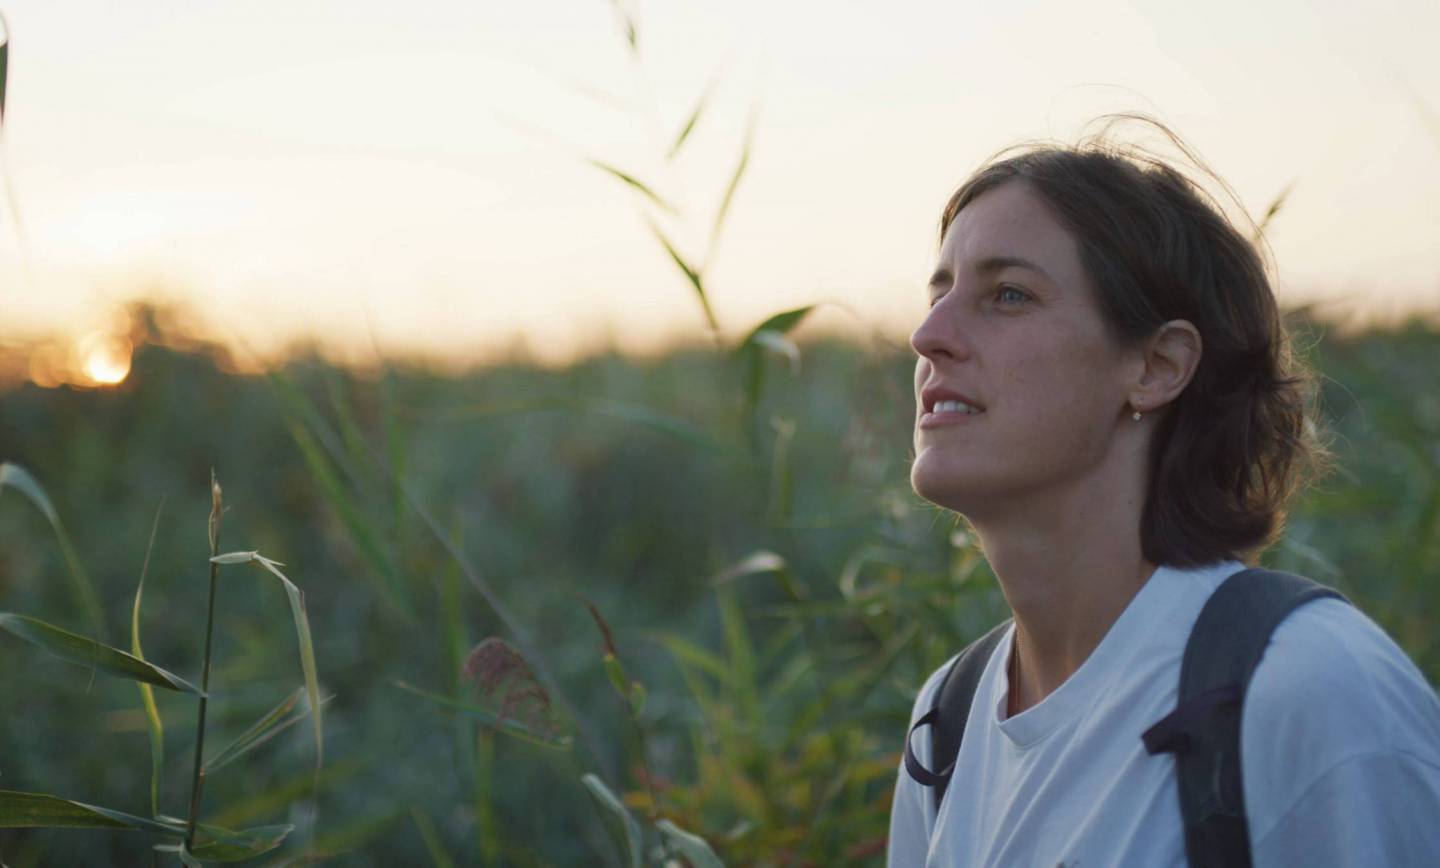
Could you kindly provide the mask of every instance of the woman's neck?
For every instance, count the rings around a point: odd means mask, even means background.
[[[1124,485],[1105,493],[1092,486],[1062,504],[1053,499],[1043,507],[1032,504],[1006,518],[992,515],[971,523],[1015,617],[1018,678],[1016,713],[1036,704],[1060,686],[1085,661],[1157,568],[1142,555],[1139,535],[1141,496],[1125,496]]]

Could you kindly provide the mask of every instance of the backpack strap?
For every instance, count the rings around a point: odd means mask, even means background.
[[[1249,683],[1275,629],[1296,608],[1315,599],[1331,597],[1349,601],[1338,592],[1298,575],[1252,567],[1228,577],[1206,602],[1191,633],[1183,657],[1177,708],[1142,734],[1149,754],[1174,753],[1188,860],[1190,868],[1249,868],[1251,859],[1243,793],[1240,752],[1242,703]]]
[[[964,730],[980,679],[989,660],[1012,620],[1007,619],[964,649],[948,669],[937,693],[935,703],[928,712],[916,721],[907,734],[904,756],[905,767],[913,779],[934,791],[934,809],[937,814],[952,776]],[[911,739],[915,731],[927,725],[932,727],[932,765],[937,771],[926,770],[911,749]]]

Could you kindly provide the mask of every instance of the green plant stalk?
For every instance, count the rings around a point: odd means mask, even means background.
[[[202,764],[208,700],[208,683],[211,667],[214,611],[219,565],[211,559],[205,645],[202,672],[202,692],[199,704],[195,756],[185,846],[186,850],[193,849],[194,839],[204,778]],[[221,499],[220,488],[212,474],[212,508],[209,537],[211,558],[217,557],[221,514]]]

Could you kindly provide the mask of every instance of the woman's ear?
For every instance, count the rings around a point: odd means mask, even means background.
[[[1175,400],[1192,379],[1203,352],[1202,340],[1198,331],[1188,320],[1172,320],[1163,324],[1144,345],[1142,374],[1133,386],[1131,402],[1136,409],[1145,412],[1157,411]]]

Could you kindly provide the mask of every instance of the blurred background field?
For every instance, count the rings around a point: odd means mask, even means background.
[[[135,367],[121,386],[104,389],[14,387],[0,396],[0,455],[29,469],[46,488],[98,592],[110,643],[127,648],[130,608],[152,524],[163,500],[141,615],[146,657],[186,678],[197,675],[203,637],[210,468],[226,491],[222,550],[255,549],[280,561],[305,590],[328,713],[318,823],[306,820],[314,739],[299,725],[207,783],[205,820],[233,828],[292,821],[301,827],[277,854],[336,853],[348,864],[622,864],[579,775],[595,771],[645,819],[653,791],[660,815],[708,839],[727,864],[879,864],[900,742],[913,693],[927,673],[1004,612],[992,575],[954,522],[907,488],[911,355],[902,344],[799,341],[800,366],[779,353],[763,355],[760,391],[750,392],[751,357],[700,346],[643,362],[610,353],[558,370],[518,362],[447,376],[397,364],[361,375],[302,353],[272,377],[225,373],[224,350],[165,334],[154,311],[134,311]],[[1347,336],[1297,310],[1289,319],[1324,376],[1323,409],[1336,434],[1342,469],[1305,498],[1266,563],[1339,586],[1402,643],[1433,683],[1440,675],[1440,394],[1440,331],[1423,322]],[[0,784],[143,814],[150,780],[146,726],[135,691],[0,635],[4,676]],[[212,737],[222,744],[301,684],[293,633],[279,588],[234,570],[223,573],[217,610]],[[457,542],[470,569],[502,600],[555,680],[556,719],[579,738],[569,751],[514,738],[396,684],[484,705],[460,671],[468,650],[486,636],[511,636],[415,506]],[[55,539],[43,516],[9,488],[0,493],[0,606],[87,633]],[[142,832],[40,830],[0,833],[7,865],[138,863],[151,842]],[[168,744],[161,808],[183,816],[193,739],[193,699],[160,695]],[[606,619],[627,677],[644,684],[643,743],[605,673],[604,639],[585,602]]]

